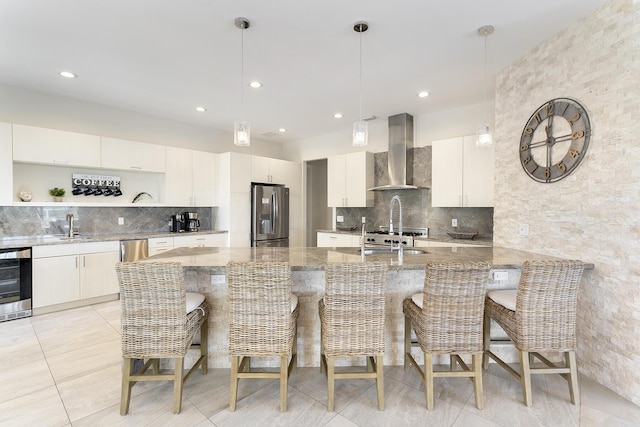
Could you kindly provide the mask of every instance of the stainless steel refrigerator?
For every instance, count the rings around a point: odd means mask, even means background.
[[[251,236],[251,247],[289,247],[289,188],[283,187],[285,185],[252,183],[251,200],[252,215]]]

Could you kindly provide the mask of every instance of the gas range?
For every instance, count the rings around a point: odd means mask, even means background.
[[[393,235],[389,235],[389,226],[381,226],[379,230],[367,232],[365,234],[365,245],[372,246],[390,246],[392,243],[396,245],[400,242],[400,237],[398,232],[394,230]],[[409,247],[413,247],[413,237],[418,236],[428,237],[428,228],[403,228],[402,241],[403,245]]]

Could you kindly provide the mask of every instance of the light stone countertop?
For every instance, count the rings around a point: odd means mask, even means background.
[[[293,271],[323,270],[327,262],[360,262],[359,248],[323,248],[309,247],[283,248],[178,248],[148,258],[141,262],[165,261],[178,261],[190,270],[205,271],[214,274],[224,274],[226,264],[230,261],[272,261],[289,262]],[[500,247],[466,247],[446,248],[428,248],[425,254],[415,255],[404,254],[403,266],[398,265],[397,253],[366,255],[366,261],[383,261],[389,265],[390,270],[423,270],[427,262],[489,262],[493,269],[519,269],[525,260],[557,260],[561,258]],[[593,264],[587,264],[587,268],[593,269]]]
[[[211,230],[201,230],[197,232],[188,232],[180,233],[170,232],[148,233],[132,233],[120,234],[98,235],[83,235],[77,236],[72,239],[59,235],[46,235],[26,237],[6,237],[0,238],[0,249],[7,249],[29,247],[47,245],[94,242],[105,241],[114,241],[149,238],[168,237],[182,236],[202,234],[214,234],[227,233],[227,231]]]

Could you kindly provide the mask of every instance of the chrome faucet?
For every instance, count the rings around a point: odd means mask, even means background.
[[[74,236],[74,215],[70,213],[71,214],[67,214],[66,218],[68,222],[69,228],[68,236],[69,238],[73,238]]]
[[[364,216],[363,218],[362,224],[361,243],[361,250],[360,248],[361,254],[361,262],[365,262],[365,225]]]
[[[399,221],[398,225],[399,241],[397,246],[393,246],[393,240],[391,243],[391,250],[398,250],[398,262],[401,266],[403,262],[403,254],[402,231],[402,204],[400,199],[397,194],[391,198],[390,205],[389,230],[389,235],[394,235],[393,222],[393,214],[394,202],[398,201],[397,202],[399,209]]]

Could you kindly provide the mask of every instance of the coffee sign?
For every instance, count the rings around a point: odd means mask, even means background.
[[[120,188],[120,176],[108,176],[84,174],[72,174],[72,194],[89,196],[90,195],[118,196],[122,195]]]

